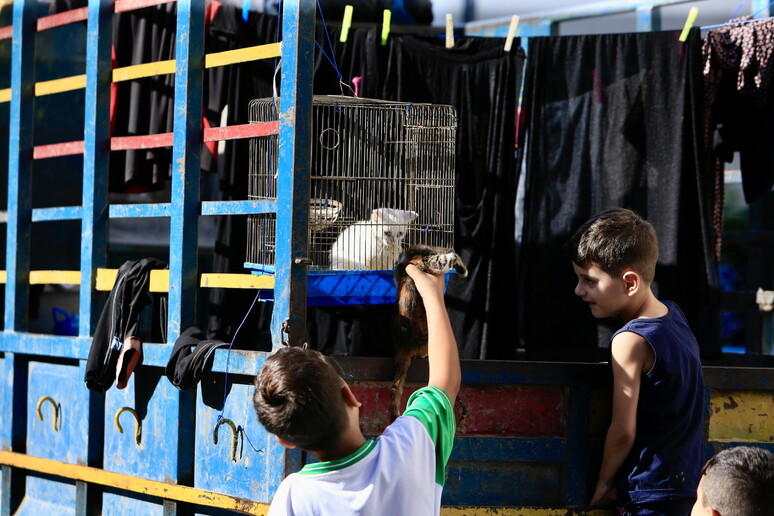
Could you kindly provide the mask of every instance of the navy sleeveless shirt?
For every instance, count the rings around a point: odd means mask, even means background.
[[[629,500],[634,503],[683,498],[695,498],[703,464],[703,378],[698,344],[681,310],[672,301],[662,301],[669,309],[668,315],[657,318],[632,320],[616,333],[631,332],[638,334],[648,341],[655,353],[655,363],[648,373],[642,375],[637,414],[635,443],[616,477],[619,502]]]

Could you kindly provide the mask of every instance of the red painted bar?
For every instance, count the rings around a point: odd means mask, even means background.
[[[565,437],[567,424],[567,406],[562,387],[503,384],[482,384],[478,385],[464,385],[459,396],[467,411],[467,416],[463,424],[458,427],[458,435],[539,438]],[[361,427],[364,433],[370,435],[379,435],[388,424],[388,410],[390,395],[390,389],[382,383],[358,382],[350,387],[361,403]],[[416,385],[406,385],[402,399],[403,408],[409,396],[420,386]],[[457,407],[458,416],[461,410]]]
[[[279,130],[279,121],[255,123],[205,129],[204,132],[204,142],[208,142],[255,137],[274,135],[278,134]]]
[[[116,0],[114,6],[114,12],[117,13],[135,10],[156,5],[170,3],[177,0]]]
[[[115,151],[119,151],[167,147],[173,146],[173,133],[159,133],[161,134],[134,136],[118,137],[111,137],[110,150]]]
[[[33,149],[33,159],[37,160],[71,155],[84,154],[84,141],[81,140],[54,144],[35,146]]]
[[[37,31],[41,31],[64,25],[86,20],[88,16],[88,7],[82,7],[47,16],[42,17],[37,20]]]
[[[14,26],[10,25],[9,26],[1,27],[0,30],[0,40],[5,39],[11,39],[12,37],[13,27]]]

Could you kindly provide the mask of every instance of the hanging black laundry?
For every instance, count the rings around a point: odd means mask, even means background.
[[[653,224],[659,237],[660,255],[654,286],[657,297],[676,301],[685,313],[704,351],[719,351],[718,284],[712,221],[713,176],[705,168],[702,152],[702,102],[699,31],[695,28],[683,45],[672,32],[534,38],[530,39],[525,100],[528,111],[527,185],[519,285],[520,332],[530,358],[593,359],[601,357],[597,347],[607,345],[612,329],[594,319],[573,293],[576,279],[562,247],[574,230],[594,213],[616,206],[632,208]]]
[[[753,20],[750,16],[729,20],[730,25],[711,30],[707,35],[702,49],[704,61],[708,132],[715,137],[710,141],[713,160],[731,162],[734,152],[739,152],[743,191],[746,202],[751,204],[771,191],[774,186],[774,149],[771,144],[774,139],[774,97],[771,93],[771,76],[774,71],[774,23],[771,18],[748,23],[738,23]]]
[[[151,258],[146,258],[141,260],[127,261],[119,268],[115,283],[108,297],[96,326],[86,365],[85,382],[88,388],[102,393],[111,387],[116,378],[116,368],[126,338],[138,336],[140,311],[152,301],[149,295],[150,271],[157,269],[167,269],[167,263]],[[166,328],[166,313],[160,319],[160,323]],[[131,348],[131,341],[126,348]]]
[[[504,40],[499,38],[456,38],[454,49],[446,49],[443,38],[393,35],[389,38],[386,79],[378,97],[388,100],[450,104],[456,108],[458,119],[456,161],[456,196],[455,247],[470,270],[469,278],[450,281],[446,296],[447,307],[463,358],[496,359],[514,358],[516,343],[513,324],[515,281],[515,210],[520,158],[515,148],[515,126],[524,55],[517,40],[511,53],[503,52]]]
[[[203,331],[194,326],[188,328],[178,337],[165,370],[165,374],[173,385],[184,392],[195,388],[204,373],[209,371],[212,365],[213,354],[216,349],[229,346],[229,343],[217,340],[207,340]]]

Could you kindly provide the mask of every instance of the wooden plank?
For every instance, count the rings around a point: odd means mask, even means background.
[[[248,289],[273,289],[274,285],[274,277],[270,275],[236,274],[218,273],[203,273],[200,279],[200,287],[209,288],[225,288]]]
[[[142,78],[151,77],[167,74],[174,74],[176,70],[175,60],[161,61],[128,66],[114,69],[112,75],[113,82],[120,82]]]
[[[0,464],[45,474],[138,493],[148,496],[229,510],[234,510],[254,515],[265,516],[268,512],[268,505],[249,500],[175,484],[156,481],[108,471],[92,467],[29,456],[24,454],[7,451],[0,451]]]
[[[13,30],[13,26],[11,25],[7,25],[9,26],[0,27],[0,40],[6,39],[10,39],[12,38]]]
[[[215,128],[204,129],[204,141],[208,142],[237,139],[275,135],[279,133],[279,121],[267,122],[245,124]]]
[[[35,83],[35,96],[42,96],[86,88],[86,74],[80,75],[46,81],[42,81]]]
[[[114,12],[117,13],[140,9],[152,6],[170,3],[177,0],[116,0],[114,6]]]
[[[30,284],[59,284],[63,285],[67,284],[74,285],[79,284],[81,276],[80,271],[56,270],[39,271],[30,271]]]
[[[31,189],[33,162],[32,158],[34,123],[34,80],[37,1],[29,0],[16,0],[13,4],[13,31],[11,55],[10,88],[12,93],[9,113],[8,150],[8,184],[6,256],[7,281],[5,290],[4,331],[26,331],[28,322],[30,247],[31,221],[32,216]]]
[[[37,208],[32,210],[32,222],[44,222],[68,220],[80,220],[83,212],[81,206],[71,206],[69,207]]]
[[[276,213],[276,201],[262,200],[249,200],[247,201],[205,201],[201,202],[201,215],[233,215],[256,214]]]
[[[88,16],[88,7],[82,7],[38,18],[37,23],[37,31],[42,31],[56,27],[86,20]]]
[[[101,291],[111,291],[114,285],[118,274],[118,269],[107,269],[101,268],[97,269],[96,280],[96,290]],[[150,274],[150,283],[149,292],[167,292],[169,283],[169,270],[152,270]]]
[[[171,147],[173,144],[173,133],[158,133],[160,134],[134,136],[116,137],[110,138],[110,150],[114,151],[133,150],[166,147]]]
[[[84,150],[84,140],[79,141],[73,141],[54,144],[42,145],[35,146],[33,149],[33,159],[35,160],[74,155],[83,154]]]
[[[109,218],[142,218],[169,217],[170,203],[161,203],[143,204],[139,203],[137,204],[115,204],[109,206]]]
[[[9,87],[4,89],[0,89],[0,103],[3,103],[10,102],[12,93],[12,91]]]
[[[708,441],[759,442],[769,443],[774,441],[774,412],[772,408],[772,393],[767,391],[720,390],[713,390],[710,399],[710,416]]]
[[[208,54],[205,57],[205,68],[210,68],[277,57],[281,56],[281,42],[276,43],[266,44],[250,47]]]

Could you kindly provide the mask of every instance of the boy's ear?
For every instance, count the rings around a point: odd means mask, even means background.
[[[359,407],[363,404],[358,401],[356,397],[347,384],[346,383],[342,385],[341,392],[344,403],[348,406],[355,407]]]
[[[642,279],[638,273],[632,270],[629,270],[624,273],[622,277],[624,281],[626,293],[628,295],[632,295],[637,292],[642,285]]]
[[[281,439],[279,436],[275,435],[275,438],[280,445],[286,448],[291,449],[296,448],[296,445],[287,442]]]

